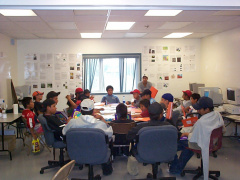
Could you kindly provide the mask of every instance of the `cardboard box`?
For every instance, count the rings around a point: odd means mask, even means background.
[[[6,150],[13,151],[16,147],[16,135],[7,135],[5,136],[4,137],[4,149]],[[2,136],[0,136],[0,149],[2,149]]]

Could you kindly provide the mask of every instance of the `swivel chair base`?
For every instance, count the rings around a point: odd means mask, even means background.
[[[68,163],[69,161],[70,163],[70,160],[64,161],[63,149],[60,149],[59,161],[48,161],[48,166],[41,168],[40,173],[40,174],[44,174],[44,170],[53,168],[57,167],[61,167]]]
[[[195,170],[183,170],[181,174],[182,177],[185,176],[185,173],[196,174],[193,178],[193,180],[196,180],[202,176],[203,176],[203,170],[202,159],[201,162],[201,167],[199,167]],[[220,177],[220,171],[209,171],[209,178],[216,180],[218,180],[218,177]],[[211,175],[213,174],[216,176]]]
[[[94,176],[93,167],[93,165],[88,165],[89,172],[88,173],[88,179],[86,180],[101,180],[101,176],[99,175]],[[85,180],[87,179],[83,179],[73,178],[70,180]]]

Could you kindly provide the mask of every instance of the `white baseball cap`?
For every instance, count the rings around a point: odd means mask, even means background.
[[[84,99],[81,103],[81,110],[86,111],[90,111],[94,109],[94,102],[90,99]]]

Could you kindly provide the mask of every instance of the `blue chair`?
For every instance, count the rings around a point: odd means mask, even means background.
[[[48,169],[58,167],[60,166],[61,167],[65,165],[65,164],[69,162],[69,159],[68,161],[64,161],[64,156],[63,151],[64,153],[64,148],[66,148],[66,144],[61,141],[55,139],[54,136],[54,131],[49,127],[45,118],[41,113],[38,117],[38,119],[40,122],[42,126],[44,133],[44,135],[46,143],[49,147],[53,147],[55,149],[60,149],[59,161],[48,161],[49,166],[48,166],[41,168],[40,173],[41,174],[43,174],[45,169]],[[53,151],[54,153],[54,160],[55,158],[55,151]]]
[[[170,125],[165,125],[167,126],[153,126],[145,127],[139,130],[136,143],[137,143],[137,147],[136,151],[132,151],[137,161],[146,164],[152,164],[152,174],[148,173],[147,178],[150,178],[157,179],[158,167],[159,164],[162,163],[169,162],[173,161],[174,157],[177,152],[177,148],[178,132],[176,128],[174,126]],[[164,177],[160,179],[176,179],[176,177],[170,177],[164,178]]]
[[[81,164],[87,164],[89,168],[88,179],[92,180],[93,179],[98,179],[102,178],[98,175],[94,177],[93,169],[93,165],[102,164],[108,162],[111,153],[109,148],[108,147],[108,137],[101,129],[91,128],[73,128],[68,131],[67,130],[66,137],[67,147],[69,156],[71,159],[76,161],[76,163]]]

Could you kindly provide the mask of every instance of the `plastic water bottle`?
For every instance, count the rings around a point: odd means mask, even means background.
[[[3,100],[2,107],[2,113],[5,113],[7,108],[7,103],[6,105],[5,100]]]
[[[125,98],[125,96],[123,96],[122,100],[123,98],[123,103],[125,104],[126,103]]]

